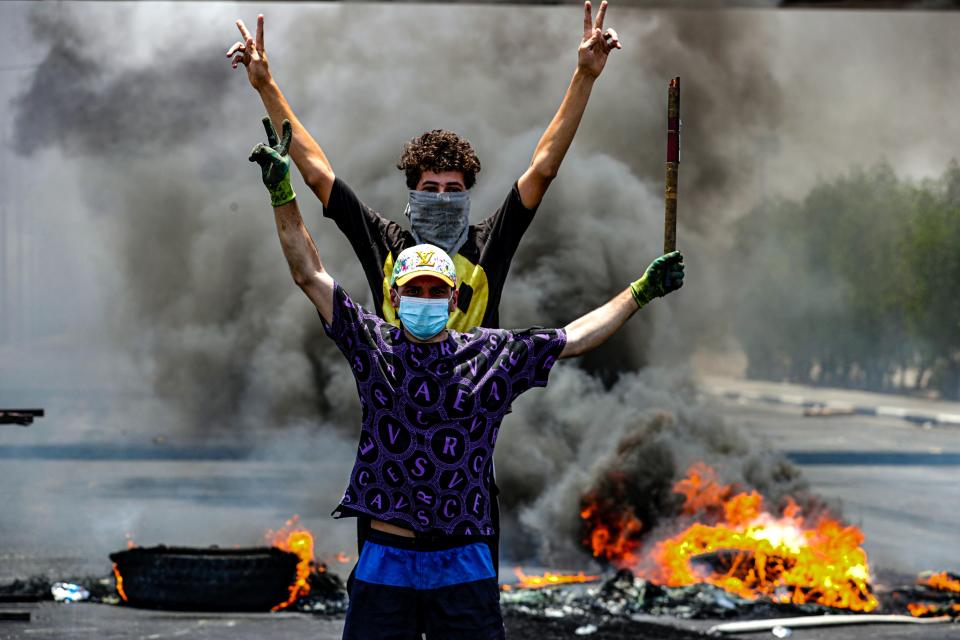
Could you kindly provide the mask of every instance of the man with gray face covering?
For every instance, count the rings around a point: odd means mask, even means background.
[[[470,199],[467,192],[432,193],[427,191],[410,190],[409,201],[404,213],[410,221],[411,233],[418,243],[429,243],[441,248],[449,255],[456,255],[468,239]]]
[[[289,120],[293,128],[293,141],[289,153],[307,185],[323,203],[325,216],[333,219],[352,245],[362,265],[374,298],[376,313],[396,326],[399,322],[389,299],[389,277],[400,251],[423,242],[438,246],[454,258],[458,283],[458,305],[449,318],[448,328],[466,332],[476,326],[495,328],[499,326],[499,302],[511,260],[574,137],[594,84],[612,50],[622,48],[616,31],[602,27],[608,2],[602,1],[594,21],[590,1],[584,2],[583,29],[576,69],[559,108],[536,147],[531,163],[513,186],[496,212],[477,224],[469,225],[469,190],[482,166],[469,142],[453,132],[439,129],[424,133],[405,145],[398,167],[405,172],[409,195],[406,211],[411,229],[405,229],[366,206],[342,179],[336,176],[324,152],[296,117],[270,73],[264,46],[264,16],[258,16],[255,38],[239,19],[237,25],[243,38],[226,52],[235,67],[244,64],[251,85],[257,90],[273,123]]]

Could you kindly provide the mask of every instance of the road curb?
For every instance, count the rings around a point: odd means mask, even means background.
[[[884,405],[864,405],[836,402],[813,400],[794,394],[776,394],[744,392],[730,390],[708,389],[708,392],[732,400],[757,402],[771,404],[796,406],[806,409],[819,409],[850,413],[855,415],[898,418],[916,424],[924,424],[960,426],[960,414],[919,411],[903,407]]]

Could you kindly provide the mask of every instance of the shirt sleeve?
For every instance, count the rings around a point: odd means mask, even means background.
[[[374,314],[369,313],[352,299],[339,283],[335,283],[333,302],[333,314],[332,321],[329,325],[321,315],[321,322],[326,333],[334,342],[347,359],[353,362],[359,347],[376,347],[376,336],[385,322]]]
[[[332,219],[351,244],[368,280],[378,306],[382,298],[382,286],[384,262],[389,252],[402,244],[404,232],[399,225],[387,219],[363,203],[348,185],[339,178],[335,178],[327,205],[323,209],[323,216]]]
[[[508,341],[499,357],[498,368],[510,375],[513,399],[531,387],[543,387],[547,385],[549,375],[557,361],[566,343],[567,337],[564,329],[530,328],[532,329],[503,331]]]
[[[533,219],[537,209],[528,209],[523,204],[519,193],[518,184],[516,182],[500,207],[492,214],[477,225],[479,238],[484,244],[483,253],[487,254],[485,261],[487,263],[499,261],[503,264],[508,264],[513,257],[523,236]]]

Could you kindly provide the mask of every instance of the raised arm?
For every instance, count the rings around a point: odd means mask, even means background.
[[[289,121],[293,129],[293,140],[289,153],[307,185],[326,207],[328,202],[335,177],[331,164],[322,149],[297,118],[271,74],[264,46],[264,17],[261,13],[257,19],[256,39],[251,35],[241,19],[236,24],[243,38],[228,49],[226,55],[233,60],[233,69],[241,63],[245,66],[250,83],[260,96],[266,110],[273,122]]]
[[[642,277],[604,305],[575,320],[565,327],[567,342],[559,357],[566,358],[581,355],[601,345],[608,339],[633,315],[655,297],[661,297],[683,286],[684,268],[682,254],[676,251],[660,257],[653,261]]]
[[[537,145],[530,165],[518,181],[521,200],[526,208],[533,209],[539,205],[551,182],[557,174],[563,159],[573,140],[585,109],[595,80],[603,70],[610,50],[622,48],[616,31],[612,29],[602,30],[607,4],[606,0],[601,3],[594,23],[592,19],[591,4],[588,0],[584,5],[583,37],[578,52],[578,64],[559,108]]]
[[[278,140],[275,130],[269,117],[264,117],[263,122],[267,135],[269,145],[259,144],[252,150],[249,160],[260,165],[264,183],[268,190],[274,210],[276,226],[282,249],[295,283],[302,289],[328,324],[332,324],[334,280],[324,269],[316,246],[304,224],[294,193],[290,184],[288,151],[291,145],[292,129],[290,122],[285,120],[282,126],[282,139]]]

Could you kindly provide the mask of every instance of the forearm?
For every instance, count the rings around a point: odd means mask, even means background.
[[[544,177],[551,178],[555,176],[573,140],[585,110],[596,78],[578,69],[573,76],[558,110],[540,140],[535,150],[531,161],[530,168]]]
[[[569,148],[576,133],[588,101],[595,77],[578,68],[575,72],[560,107],[541,138],[534,152],[530,165],[517,182],[521,201],[527,209],[534,209],[538,206],[558,171],[563,159]]]
[[[316,245],[305,226],[296,199],[285,204],[274,208],[276,226],[282,249],[294,280],[300,286],[313,275],[324,270]]]
[[[332,278],[324,269],[316,245],[304,225],[296,199],[283,205],[274,207],[275,220],[282,249],[294,280],[311,301],[328,324],[333,324],[333,295],[335,283]]]
[[[257,90],[272,121],[277,125],[285,119],[289,120],[293,128],[293,138],[289,153],[306,183],[326,207],[335,176],[331,164],[320,146],[304,127],[292,110],[276,82],[272,80]]]
[[[627,288],[607,303],[572,322],[565,327],[567,342],[560,356],[562,358],[574,357],[595,349],[611,337],[639,308],[629,288]]]

